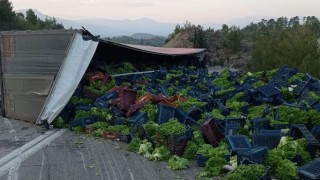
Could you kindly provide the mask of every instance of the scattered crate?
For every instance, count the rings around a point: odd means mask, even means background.
[[[320,125],[314,125],[311,131],[311,133],[320,143]]]
[[[133,114],[128,120],[129,123],[132,124],[140,125],[146,123],[148,119],[147,114],[146,112],[137,112]]]
[[[253,133],[252,136],[253,145],[256,146],[264,146],[268,148],[268,149],[272,149],[277,147],[280,141],[281,137],[281,132],[277,133]]]
[[[265,129],[270,129],[270,120],[267,118],[255,118],[250,120],[251,128],[253,133],[258,132],[260,132],[260,130]]]
[[[192,106],[188,111],[187,115],[188,113],[188,117],[189,116],[197,120],[201,119],[201,114],[202,116],[203,111],[202,109],[196,106]]]
[[[299,96],[300,96],[305,89],[308,84],[308,82],[304,81],[300,82],[297,86],[297,87],[294,88],[293,93],[294,95]]]
[[[238,126],[239,127],[237,128],[244,127],[246,123],[246,118],[226,118],[223,120],[227,123],[231,123],[232,122],[237,124]]]
[[[206,162],[209,158],[204,156],[200,154],[196,154],[197,166],[200,167],[205,167]]]
[[[183,134],[170,136],[167,138],[166,139],[162,137],[158,134],[157,137],[158,142],[159,142],[167,147],[171,154],[181,156],[184,152],[184,150],[188,141],[193,138],[193,132],[191,127],[187,126],[186,127],[186,132]]]
[[[156,120],[157,118],[157,122],[159,125],[165,123],[170,119],[174,118],[175,116],[176,108],[163,104],[158,104],[158,108],[157,115]]]
[[[70,128],[79,126],[84,127],[84,126],[92,124],[100,120],[100,118],[96,117],[85,117],[81,118],[77,119],[79,120],[74,120],[69,122],[69,126]]]
[[[129,110],[131,105],[135,104],[137,93],[137,91],[136,90],[126,89],[122,89],[124,90],[120,92],[120,105],[121,109],[128,110]]]
[[[132,140],[130,135],[124,135],[120,133],[119,136],[120,141],[127,143],[130,143],[131,141]]]
[[[228,145],[231,151],[231,152],[236,153],[240,151],[243,151],[251,148],[252,147],[249,141],[247,136],[241,135],[228,135],[230,136],[226,136],[226,142]]]
[[[205,140],[209,143],[214,147],[220,146],[219,145],[219,141],[224,138],[224,136],[217,124],[217,122],[212,118],[210,118],[202,124],[200,130],[201,128],[201,132],[203,135]]]
[[[298,168],[298,173],[299,175],[301,180],[319,180],[320,178],[320,158],[317,158],[305,165]]]
[[[264,164],[265,161],[268,154],[268,150],[267,147],[253,147],[255,148],[247,149],[248,150],[238,152],[237,157],[237,164],[240,165],[244,160],[248,160],[255,163],[260,164]]]
[[[110,102],[106,101],[103,100],[99,98],[95,100],[97,101],[94,102],[94,104],[95,107],[104,108],[108,108],[109,104],[109,103]]]
[[[224,132],[225,136],[230,135],[237,135],[238,133],[237,134],[238,128],[238,124],[234,122],[228,122],[230,123],[226,123],[225,126],[225,130]]]
[[[90,105],[79,105],[77,106],[76,106],[75,110],[78,111],[82,110],[83,111],[88,111],[93,107]]]
[[[320,145],[319,141],[314,137],[312,135],[309,130],[308,130],[304,124],[293,124],[291,127],[289,132],[289,136],[290,136],[296,139],[301,138],[305,138],[307,143],[306,144],[306,149],[310,154],[312,158],[314,158],[318,149]]]

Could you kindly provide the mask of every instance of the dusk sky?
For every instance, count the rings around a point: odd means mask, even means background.
[[[249,16],[263,16],[276,17],[285,16],[289,17],[296,16],[305,16],[312,15],[320,18],[320,0],[13,0],[12,2],[15,10],[24,9],[37,9],[41,12],[50,16],[67,19],[90,19],[94,18],[119,20],[122,19],[131,19],[150,18],[161,22],[178,23],[184,22],[187,20],[196,23],[222,23],[229,20],[243,18]]]

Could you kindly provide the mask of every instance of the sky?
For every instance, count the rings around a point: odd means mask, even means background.
[[[235,19],[239,19],[253,16],[262,17],[278,17],[285,16],[289,17],[298,16],[313,16],[320,17],[320,0],[11,0],[15,10],[24,9],[36,9],[45,14],[59,18],[70,19],[74,20],[81,19],[111,19],[115,20],[132,19],[149,18],[160,22],[175,23],[182,23],[187,20],[195,24],[214,23],[221,23]]]

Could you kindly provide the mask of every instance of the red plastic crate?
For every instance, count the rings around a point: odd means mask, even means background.
[[[120,93],[120,108],[122,109],[129,110],[131,105],[135,104],[136,100],[137,92],[136,90],[127,89],[123,89]]]
[[[215,147],[219,146],[219,141],[225,137],[219,128],[216,121],[212,118],[204,122],[201,126],[201,132],[203,135],[205,140],[209,142],[213,147]]]

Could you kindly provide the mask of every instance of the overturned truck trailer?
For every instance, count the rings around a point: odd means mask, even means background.
[[[147,66],[196,65],[203,65],[206,49],[182,48],[165,48],[135,45],[123,44],[100,39],[84,37],[80,31],[15,31],[13,32],[0,32],[1,88],[1,105],[2,115],[7,117],[31,122],[39,124],[47,123],[51,123],[54,119],[61,111],[70,99],[90,64],[96,61],[103,61],[107,63],[118,63],[125,60],[130,62],[143,64]]]

